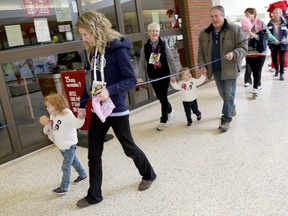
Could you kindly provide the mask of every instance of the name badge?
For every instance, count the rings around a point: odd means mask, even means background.
[[[149,60],[149,64],[152,64],[157,65],[160,60],[160,58],[161,54],[159,53],[151,53]]]
[[[102,89],[106,87],[106,82],[100,81],[95,81],[94,79],[93,83],[91,93],[93,96],[95,94],[97,90]]]

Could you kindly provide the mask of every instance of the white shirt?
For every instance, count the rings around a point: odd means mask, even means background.
[[[180,90],[180,94],[181,100],[187,102],[191,102],[197,99],[197,92],[196,87],[202,84],[206,79],[206,78],[203,74],[199,79],[191,78],[187,81],[183,80],[180,80],[177,84],[177,82],[172,83],[171,81],[170,83],[175,90]]]
[[[73,145],[78,144],[77,129],[83,126],[85,120],[83,119],[76,118],[70,109],[65,109],[63,115],[60,114],[56,115],[50,115],[51,126],[52,128],[51,132],[52,132],[54,138],[54,142],[57,147],[62,150],[69,149]]]

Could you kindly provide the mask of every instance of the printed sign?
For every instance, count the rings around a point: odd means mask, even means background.
[[[78,113],[78,109],[80,105],[80,100],[84,86],[85,80],[85,70],[75,70],[77,71],[61,72],[62,81],[65,92],[69,103],[70,109],[71,109],[76,117]],[[88,127],[90,123],[91,113],[91,100],[88,100],[86,108],[86,115],[85,122],[81,129],[84,130],[88,130]]]
[[[43,42],[47,42],[51,41],[50,33],[49,29],[48,22],[47,18],[36,18],[34,19],[34,23],[37,39],[37,40],[39,43]]]
[[[50,0],[23,0],[24,7],[26,16],[47,16],[51,15]]]
[[[20,25],[12,25],[8,26],[5,26],[5,30],[8,41],[9,48],[10,47],[19,46],[24,45],[24,42]]]

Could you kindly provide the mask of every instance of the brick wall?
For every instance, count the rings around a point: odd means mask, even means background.
[[[211,22],[210,23],[209,11],[212,6],[212,0],[185,0],[183,1],[184,5],[184,16],[182,16],[182,19],[185,19],[187,35],[188,43],[188,51],[190,54],[190,59],[191,65],[189,65],[190,68],[195,67],[197,64],[198,41],[199,34],[201,30],[207,27]],[[193,76],[197,76],[197,72],[192,70]]]

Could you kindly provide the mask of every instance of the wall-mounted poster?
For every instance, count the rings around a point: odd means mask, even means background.
[[[68,0],[54,0],[55,8],[55,10],[57,22],[60,22],[71,21],[71,15],[70,11],[69,4]]]
[[[47,18],[36,18],[35,20],[34,18],[34,23],[37,39],[38,42],[47,42],[51,41],[50,32],[49,30]]]
[[[61,72],[62,81],[63,85],[69,104],[70,108],[76,117],[78,114],[78,109],[80,104],[80,100],[84,86],[85,80],[85,71],[83,70],[75,70],[73,71]],[[81,129],[84,130],[88,130],[92,113],[91,112],[91,100],[88,100],[86,108],[86,111],[85,122]]]
[[[50,0],[23,0],[24,7],[26,16],[47,16],[51,15]]]
[[[20,25],[12,25],[8,26],[5,26],[5,30],[8,41],[9,48],[10,47],[19,46],[24,45],[24,39],[23,41],[22,33]]]

